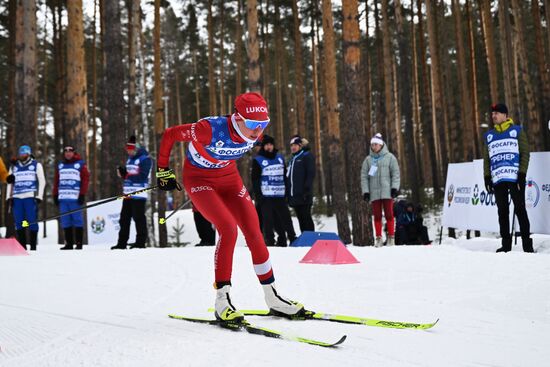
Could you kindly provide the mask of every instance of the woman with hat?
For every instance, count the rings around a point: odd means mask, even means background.
[[[391,246],[395,244],[394,236],[395,232],[395,222],[393,212],[393,199],[397,197],[400,186],[400,175],[399,166],[396,158],[388,149],[379,132],[370,140],[370,153],[363,162],[361,173],[361,182],[363,197],[364,200],[371,203],[374,217],[375,231],[376,237],[374,246],[379,247],[383,245],[382,234],[382,210],[384,210],[388,233],[386,245]]]
[[[219,239],[215,253],[215,286],[216,290],[215,309],[215,317],[223,322],[239,323],[245,318],[232,304],[230,295],[233,255],[239,227],[243,233],[250,251],[255,272],[263,288],[266,302],[273,314],[288,316],[297,316],[305,311],[302,304],[285,299],[276,291],[274,275],[269,254],[260,229],[258,217],[250,196],[241,179],[235,161],[251,150],[269,123],[267,103],[259,93],[244,93],[235,98],[235,111],[231,115],[207,117],[195,123],[181,125],[169,128],[164,132],[159,149],[157,179],[160,190],[172,190],[178,187],[174,172],[169,168],[169,158],[173,144],[177,141],[189,142],[184,165],[183,184],[193,204],[216,228],[219,234]]]

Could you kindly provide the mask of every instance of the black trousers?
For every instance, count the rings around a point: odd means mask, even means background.
[[[197,231],[200,239],[200,244],[206,246],[211,246],[215,245],[215,231],[211,223],[207,220],[204,217],[200,212],[194,211],[193,213],[195,225]]]
[[[509,218],[509,195],[510,195],[514,204],[514,210],[519,222],[522,240],[525,241],[530,238],[530,224],[525,206],[525,188],[519,189],[517,183],[507,182],[502,182],[494,186],[494,193],[497,206],[500,229],[500,234],[503,239],[511,242],[511,238]]]
[[[305,205],[293,206],[295,212],[298,219],[301,232],[308,231],[314,231],[314,224],[311,213],[312,204],[307,204]]]
[[[261,203],[262,229],[265,241],[268,246],[271,246],[275,244],[274,237],[274,228],[278,235],[277,244],[280,246],[286,246],[287,236],[292,242],[296,237],[296,236],[288,207],[284,197],[278,198],[271,198],[267,197],[262,199]]]
[[[145,212],[146,200],[138,199],[123,199],[122,209],[120,214],[119,225],[120,225],[119,236],[117,245],[126,246],[129,238],[131,220],[134,220],[136,228],[136,240],[135,245],[145,245],[148,237],[147,226]]]

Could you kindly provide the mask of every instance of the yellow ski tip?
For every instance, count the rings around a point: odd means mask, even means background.
[[[28,221],[24,220],[22,222],[22,227],[26,228],[30,226],[29,225]]]
[[[160,224],[165,224],[166,223],[166,219],[164,218],[160,218],[159,221]]]

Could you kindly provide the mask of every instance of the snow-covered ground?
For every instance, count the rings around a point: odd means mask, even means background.
[[[187,246],[180,248],[110,251],[109,244],[89,245],[82,251],[59,251],[55,241],[55,225],[50,225],[48,238],[42,239],[37,252],[18,257],[0,257],[0,366],[133,366],[447,366],[548,366],[550,355],[548,340],[550,333],[550,237],[535,236],[536,254],[523,254],[518,244],[510,254],[495,254],[499,241],[488,236],[471,240],[444,240],[442,245],[383,248],[347,247],[362,263],[353,265],[315,265],[298,263],[310,248],[270,248],[278,286],[281,293],[300,301],[313,310],[401,321],[428,322],[441,319],[433,329],[426,331],[389,329],[311,321],[293,321],[265,318],[251,318],[255,323],[297,335],[331,341],[345,334],[349,337],[340,348],[328,349],[169,319],[166,314],[173,313],[208,317],[207,308],[213,305],[213,248]],[[240,308],[264,308],[263,295],[252,268],[248,250],[240,237],[234,260],[232,300]],[[176,214],[185,225],[185,237],[192,245],[198,241],[189,210]],[[335,218],[320,218],[318,222],[326,232],[335,229]],[[432,239],[437,231],[435,217],[429,219]]]

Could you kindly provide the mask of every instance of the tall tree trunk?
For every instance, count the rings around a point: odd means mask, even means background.
[[[314,14],[311,19],[311,32],[312,56],[313,101],[314,123],[315,149],[318,177],[316,177],[318,183],[319,181],[321,197],[324,198],[326,194],[326,187],[323,152],[321,138],[320,100],[318,70],[318,46],[316,40],[317,27]]]
[[[541,110],[540,120],[543,124],[550,119],[550,71],[546,56],[541,22],[540,9],[538,0],[532,0],[532,12],[535,34],[535,49],[539,76],[538,81],[538,87],[542,109]],[[544,133],[544,149],[550,148],[550,141],[548,134]]]
[[[248,90],[251,92],[260,92],[261,90],[259,55],[258,26],[257,0],[250,0],[246,2],[247,6],[247,13],[248,35],[247,43],[248,45],[247,51],[248,55]]]
[[[279,146],[283,146],[284,139],[283,114],[283,101],[282,97],[283,91],[283,85],[281,71],[281,52],[274,52],[274,61],[276,84],[275,88],[276,92],[276,118],[275,131],[276,141],[279,142]],[[275,32],[275,48],[280,51],[283,47],[282,32],[281,27],[276,27]],[[280,12],[279,3],[275,2],[275,21],[278,25],[280,21]]]
[[[445,123],[445,116],[443,108],[442,87],[442,79],[439,54],[439,42],[437,38],[437,11],[434,4],[435,0],[425,0],[428,26],[429,50],[430,50],[431,66],[430,70],[431,78],[432,100],[433,111],[432,109],[432,123],[434,134],[438,133],[436,141],[437,160],[440,164],[437,171],[438,181],[442,174],[442,170],[446,167],[448,162],[446,138],[446,131],[447,127]]]
[[[97,137],[97,122],[96,118],[97,100],[97,44],[96,40],[97,36],[96,28],[97,20],[97,0],[94,0],[94,6],[92,28],[93,28],[92,45],[92,85],[91,83],[92,91],[91,118],[92,128],[92,136],[90,148],[90,158],[92,161],[90,162],[91,172],[91,200],[95,200],[98,196],[98,174]]]
[[[224,87],[225,70],[224,69],[225,54],[224,39],[224,35],[225,31],[224,26],[225,26],[224,5],[224,0],[220,0],[220,5],[219,3],[220,11],[220,64],[220,75],[219,82],[220,80],[219,90],[219,94],[220,114],[227,114],[232,112],[230,107],[226,110],[225,106]]]
[[[326,97],[326,108],[328,125],[329,147],[330,152],[329,155],[332,179],[332,183],[334,190],[334,207],[336,212],[338,232],[344,243],[351,243],[351,236],[348,218],[348,207],[346,197],[345,167],[344,156],[341,147],[338,104],[334,31],[334,27],[331,0],[322,0],[323,27],[323,31],[325,63]]]
[[[155,145],[154,141],[156,137],[150,133],[153,131],[150,121],[147,114],[148,99],[147,90],[147,75],[145,61],[145,38],[142,29],[142,22],[140,17],[138,32],[139,37],[137,37],[138,43],[136,51],[136,58],[138,62],[138,78],[139,82],[136,89],[140,115],[141,125],[139,129],[143,131],[143,140],[150,153]],[[153,213],[153,209],[156,197],[155,193],[150,194],[151,199],[146,207],[146,212],[148,236],[148,242],[152,247],[157,245],[155,230],[156,225]]]
[[[540,119],[540,115],[538,111],[534,89],[529,70],[529,62],[526,47],[526,40],[524,34],[524,25],[522,4],[517,0],[512,0],[512,10],[514,18],[514,36],[516,39],[517,48],[516,53],[518,57],[518,65],[520,70],[520,74],[523,82],[523,90],[527,106],[527,112],[525,115],[528,121],[521,121],[527,128],[530,138],[530,143],[534,150],[538,151],[542,150],[543,144],[543,123]]]
[[[16,85],[16,73],[14,67],[16,63],[16,49],[17,27],[17,0],[9,0],[8,6],[9,10],[9,39],[8,62],[10,67],[8,70],[8,118],[9,124],[7,125],[6,136],[6,143],[7,147],[10,147],[10,154],[15,154],[16,145],[15,136],[17,128],[16,119],[16,106],[15,102],[16,98],[15,83]]]
[[[413,80],[412,84],[413,104],[412,111],[413,129],[414,133],[413,138],[415,147],[420,148],[426,144],[421,144],[424,133],[423,130],[422,125],[420,101],[420,94],[421,84],[419,74],[417,28],[414,21],[410,21],[411,42],[412,54],[412,72]],[[424,155],[422,153],[422,149],[416,149],[416,165],[418,174],[417,177],[417,181],[420,188],[423,188],[426,182],[427,175],[425,175],[423,164],[422,164]],[[414,18],[415,1],[411,1],[410,15]],[[423,197],[421,193],[419,197]]]
[[[388,4],[389,0],[382,0],[381,4],[382,20],[382,35],[383,65],[384,92],[385,98],[385,124],[387,127],[387,135],[384,139],[393,150],[398,151],[397,133],[396,124],[396,112],[393,97],[393,81],[392,64],[393,56],[391,52],[391,46],[390,41],[391,33],[389,24],[388,9]]]
[[[67,2],[68,20],[67,57],[68,62],[67,67],[67,105],[68,133],[69,143],[75,145],[85,160],[88,156],[87,147],[87,126],[88,120],[87,91],[83,23],[82,0],[72,0]]]
[[[473,159],[473,155],[474,137],[471,122],[473,118],[472,113],[472,103],[469,85],[468,70],[466,66],[466,52],[464,46],[463,28],[462,23],[463,19],[461,10],[459,0],[452,0],[452,9],[455,27],[455,35],[457,54],[457,61],[459,85],[461,99],[461,109],[462,113],[460,117],[461,123],[462,139],[462,144],[461,161],[468,161]]]
[[[155,0],[154,17],[153,48],[154,46],[154,111],[155,131],[157,146],[159,146],[162,135],[165,129],[163,98],[163,86],[161,76],[161,61],[160,38],[161,27],[160,24],[160,0]],[[158,189],[158,218],[165,218],[166,204],[166,192]],[[159,247],[167,247],[167,231],[166,224],[159,224]]]
[[[468,31],[468,44],[470,52],[470,71],[469,75],[470,87],[470,93],[472,100],[473,111],[472,112],[472,121],[471,121],[473,137],[474,141],[472,153],[473,155],[472,159],[477,159],[481,158],[481,149],[480,151],[481,144],[479,106],[477,91],[478,90],[477,83],[477,75],[476,56],[474,38],[474,30],[471,13],[470,0],[466,0],[465,6],[466,10],[467,25]]]
[[[139,113],[138,107],[136,101],[136,56],[138,44],[139,44],[138,39],[140,36],[139,32],[140,14],[140,0],[127,0],[128,6],[128,61],[129,67],[128,76],[128,109],[127,113],[128,123],[128,131],[132,134],[136,134],[137,130]]]
[[[480,22],[482,30],[489,73],[490,89],[491,99],[492,103],[496,103],[500,100],[498,90],[498,85],[497,62],[494,41],[492,20],[491,11],[491,0],[478,0],[481,16],[481,20]]]
[[[15,75],[15,100],[16,118],[15,141],[17,147],[23,144],[37,147],[37,87],[36,36],[37,32],[36,27],[36,7],[35,0],[17,0],[16,27],[15,64],[16,68]]]
[[[260,1],[260,8],[262,8],[263,16],[261,22],[262,52],[263,67],[261,73],[263,81],[263,91],[262,93],[264,98],[267,102],[268,106],[271,105],[270,92],[270,67],[270,50],[269,46],[271,33],[268,30],[268,19],[270,19],[269,6],[269,0],[266,0],[265,11],[263,9],[263,3],[264,2]]]
[[[241,1],[239,0],[237,2],[237,21],[235,27],[235,97],[241,94],[242,86],[242,67],[241,69],[242,61],[242,50],[243,46],[242,33],[242,22]]]
[[[438,146],[439,138],[437,138],[437,130],[433,121],[432,91],[430,85],[429,75],[426,58],[426,50],[424,30],[424,22],[422,12],[422,4],[423,0],[417,0],[418,33],[419,37],[418,44],[420,59],[421,78],[423,89],[420,95],[420,103],[422,107],[421,119],[422,119],[424,137],[425,137],[429,154],[424,155],[429,159],[424,160],[426,164],[431,163],[428,167],[431,168],[432,184],[436,196],[441,195],[441,181],[439,175],[439,168],[441,165],[440,155],[438,155]]]
[[[104,10],[103,15],[105,28],[103,50],[105,57],[105,64],[103,85],[105,101],[104,112],[104,119],[102,123],[102,142],[103,162],[116,162],[121,165],[125,160],[124,150],[119,140],[128,138],[125,120],[126,114],[126,109],[124,101],[124,70],[122,52],[120,9],[119,0],[104,0]],[[107,166],[102,184],[109,196],[119,194],[121,189],[121,180],[116,177],[116,171],[111,166]]]
[[[499,0],[498,17],[499,17],[501,56],[503,74],[505,77],[503,78],[504,86],[504,100],[509,109],[512,113],[517,113],[520,104],[517,101],[517,97],[515,85],[512,85],[514,78],[513,64],[514,64],[512,40],[512,31],[510,21],[508,0]]]
[[[372,91],[371,60],[371,55],[369,51],[369,9],[368,0],[365,0],[365,27],[366,31],[364,44],[363,49],[363,62],[361,63],[363,70],[363,78],[365,82],[364,88],[365,102],[365,114],[363,130],[367,139],[370,135],[370,127],[372,124],[372,99],[371,95]]]
[[[399,93],[399,98],[401,106],[402,116],[405,123],[405,136],[407,140],[405,147],[405,157],[401,157],[402,161],[406,161],[408,183],[411,190],[413,202],[420,203],[420,186],[418,180],[418,168],[416,162],[416,150],[414,136],[412,104],[412,96],[410,77],[413,73],[411,65],[411,53],[409,45],[406,39],[406,35],[402,5],[400,0],[395,0],[395,7],[399,52],[400,58],[399,70],[398,75],[402,76],[396,79],[400,80]]]
[[[351,182],[349,194],[353,233],[353,244],[358,245],[367,245],[372,243],[372,223],[364,221],[366,205],[362,199],[362,194],[360,185],[362,160],[358,158],[367,156],[366,139],[363,128],[363,100],[361,90],[361,77],[360,58],[361,54],[359,21],[357,0],[344,0],[342,4],[344,22],[343,27],[344,83],[344,101],[343,105],[344,115],[343,123],[347,126],[346,141],[347,139],[346,159],[348,163],[348,173],[347,178]]]
[[[386,138],[390,138],[390,131],[387,122],[385,102],[381,92],[384,81],[384,77],[385,73],[380,71],[374,75],[376,75],[374,86],[376,91],[374,105],[375,103],[375,115],[372,120],[373,122],[371,126],[371,136],[379,132]],[[375,35],[376,61],[378,68],[383,68],[384,63],[382,37],[381,31],[379,10],[380,2],[375,0],[374,5]]]
[[[193,60],[194,82],[195,101],[196,111],[196,118],[197,122],[201,117],[200,110],[200,94],[199,81],[199,77],[197,69],[197,60],[196,53],[193,53],[193,57],[192,55]]]
[[[304,81],[304,72],[302,56],[302,35],[300,29],[300,20],[297,2],[297,0],[292,0],[292,8],[294,32],[294,45],[295,67],[295,92],[296,96],[297,122],[298,126],[291,126],[290,129],[292,133],[297,133],[301,136],[305,136],[307,133],[307,124],[305,116],[305,104]]]
[[[208,68],[209,100],[209,114],[214,117],[217,113],[216,88],[216,84],[215,80],[214,71],[215,66],[214,59],[214,28],[212,10],[212,4],[213,0],[208,0],[208,14],[207,18],[208,40]]]

